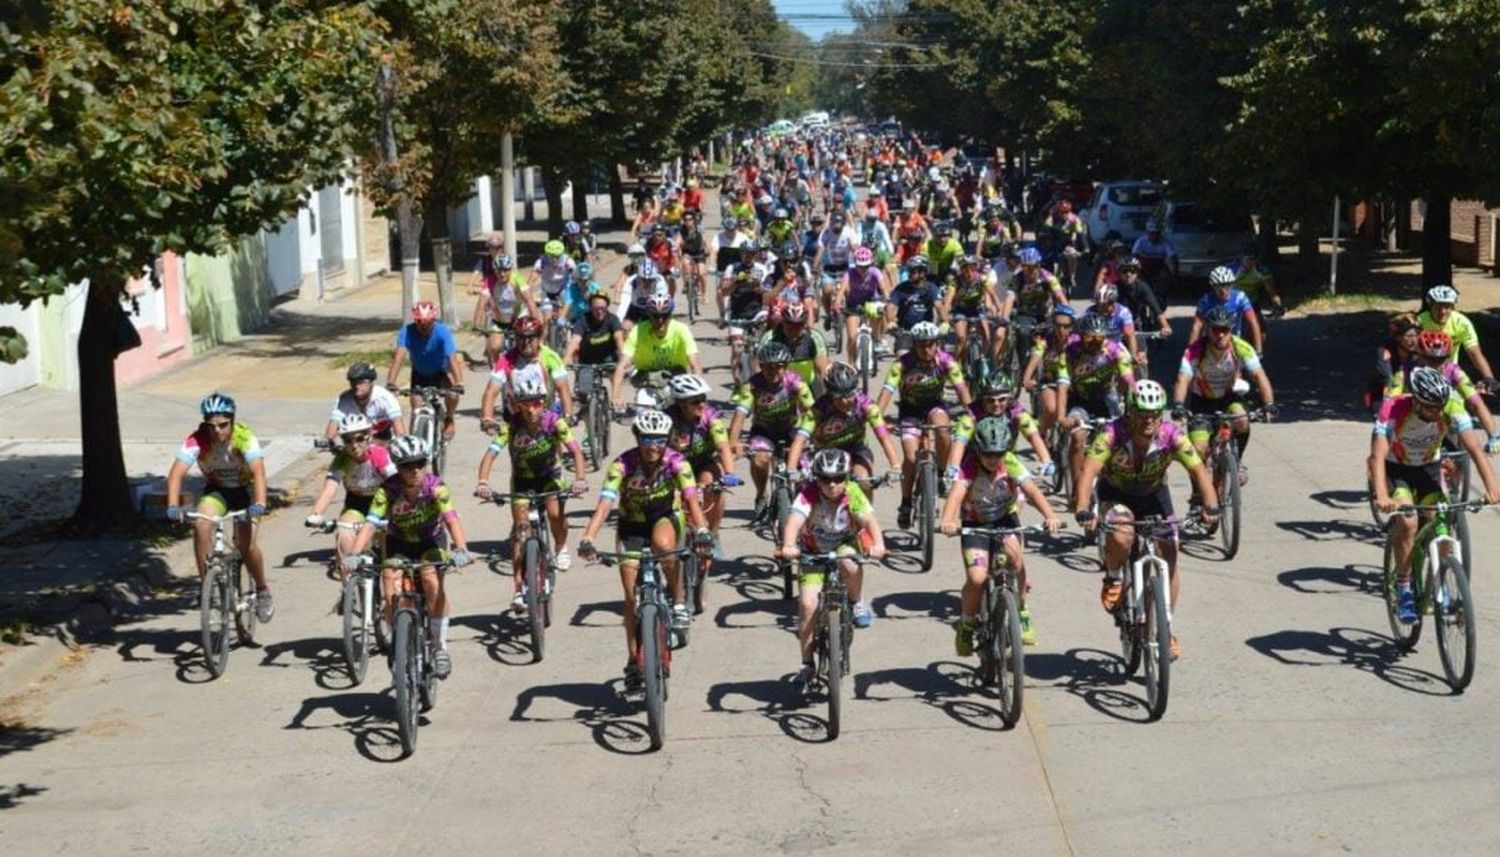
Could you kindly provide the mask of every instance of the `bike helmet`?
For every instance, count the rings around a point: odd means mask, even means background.
[[[1428,290],[1426,295],[1429,302],[1435,304],[1456,304],[1458,297],[1458,292],[1451,285],[1435,285]]]
[[[1209,328],[1232,328],[1234,326],[1235,318],[1234,313],[1227,307],[1219,306],[1211,309],[1206,313],[1205,319]]]
[[[779,342],[771,341],[760,346],[756,356],[760,363],[783,365],[790,363],[792,354],[787,346]]]
[[[636,414],[632,427],[633,432],[638,439],[644,437],[665,437],[670,435],[673,426],[671,418],[659,410],[645,409]]]
[[[361,432],[369,432],[372,428],[372,423],[364,413],[346,413],[341,415],[338,425],[338,435],[345,436]]]
[[[656,277],[658,273],[656,263],[650,259],[641,259],[636,266],[636,276],[645,279],[651,279]]]
[[[597,298],[603,298],[607,304],[611,300],[611,296],[607,287],[598,283],[594,283],[589,289],[587,297],[591,302]]]
[[[806,307],[800,302],[793,302],[785,305],[782,309],[781,316],[784,323],[798,325],[806,323],[807,319]]]
[[[1020,261],[1023,266],[1035,266],[1040,265],[1042,259],[1040,251],[1033,247],[1028,247],[1021,250],[1019,257]]]
[[[540,401],[547,398],[546,386],[541,379],[533,374],[527,374],[516,381],[512,387],[511,396],[516,402],[533,401]]]
[[[699,376],[691,374],[676,375],[668,382],[668,388],[674,401],[679,401],[699,397],[707,397],[711,391],[710,386]]]
[[[773,219],[780,220],[789,219],[789,212],[783,207],[778,207],[773,212]]]
[[[1145,230],[1148,233],[1160,233],[1162,229],[1159,222],[1154,219],[1146,221]]]
[[[644,256],[646,252],[644,246],[640,243],[633,243],[627,247],[627,255],[632,258],[637,258]]]
[[[821,479],[847,479],[850,471],[850,454],[842,449],[833,448],[821,449],[813,456],[812,465],[812,470],[815,476]]]
[[[578,274],[581,279],[587,280],[593,276],[593,265],[587,262],[581,262],[578,266]]]
[[[1227,267],[1223,266],[1218,266],[1211,271],[1209,275],[1209,281],[1211,286],[1215,287],[1228,286],[1232,286],[1236,279],[1234,272]]]
[[[514,261],[510,255],[502,253],[494,258],[493,265],[497,270],[508,271],[514,269]]]
[[[1407,387],[1414,399],[1421,404],[1431,406],[1440,406],[1445,404],[1452,394],[1452,387],[1438,370],[1427,367],[1418,367],[1411,372],[1407,382]]]
[[[1129,256],[1119,264],[1119,270],[1122,274],[1128,270],[1140,271],[1142,266],[1140,260],[1134,256]]]
[[[1076,311],[1069,305],[1062,304],[1054,307],[1051,314],[1052,318],[1065,317],[1073,320],[1076,316]]]
[[[722,222],[722,228],[727,231],[733,231],[739,226],[737,219],[731,216],[726,216]]]
[[[959,268],[971,268],[976,267],[981,263],[978,257],[971,254],[962,256],[958,261]]]
[[[532,316],[524,316],[516,321],[514,326],[515,336],[519,338],[540,337],[542,333],[542,325],[540,320]]]
[[[646,307],[649,313],[654,319],[669,318],[675,309],[675,302],[669,295],[661,293],[652,294],[647,300]]]
[[[778,257],[784,259],[796,259],[800,254],[800,250],[796,242],[788,240],[782,243],[777,252]]]
[[[938,341],[941,335],[940,329],[935,323],[924,321],[916,324],[912,327],[911,332],[912,337],[915,342],[934,342]]]
[[[1423,356],[1434,359],[1445,359],[1449,357],[1452,351],[1452,339],[1448,333],[1438,330],[1429,330],[1421,332],[1418,338],[1418,350]]]
[[[975,427],[972,442],[977,453],[1000,454],[1009,450],[1013,439],[1009,420],[1000,416],[991,416],[979,420]]]
[[[935,223],[933,228],[934,234],[940,237],[950,236],[953,231],[953,226],[949,221],[943,220]]]
[[[411,317],[414,322],[431,322],[436,320],[438,316],[438,309],[436,305],[429,301],[420,301],[413,306],[411,312]]]
[[[911,257],[907,265],[908,269],[912,272],[928,272],[930,269],[930,263],[928,259],[925,255],[918,254]]]
[[[373,381],[377,378],[377,373],[375,369],[370,363],[361,361],[350,366],[346,373],[346,378],[351,384],[356,382],[365,381]]]
[[[1006,373],[1002,371],[995,371],[984,377],[981,382],[979,391],[981,396],[1008,395],[1013,395],[1015,391],[1015,385],[1013,379]]]
[[[1164,410],[1167,406],[1167,394],[1162,385],[1156,381],[1149,379],[1143,379],[1135,382],[1130,392],[1129,403],[1132,408],[1137,411],[1149,411],[1156,412]]]
[[[868,268],[875,263],[875,254],[871,252],[869,247],[862,247],[854,251],[854,267],[859,268]]]
[[[556,258],[562,256],[565,252],[565,245],[559,240],[554,239],[548,241],[544,246],[544,252],[547,256]]]
[[[565,235],[575,236],[581,234],[582,230],[578,222],[574,221],[568,221],[564,226],[563,231]]]
[[[1104,317],[1090,313],[1083,316],[1078,324],[1079,332],[1082,336],[1096,336],[1101,337],[1109,334],[1109,324]]]
[[[1118,290],[1115,285],[1106,283],[1101,286],[1096,296],[1096,302],[1100,304],[1109,304],[1118,301]]]
[[[1388,322],[1389,333],[1394,338],[1398,338],[1408,331],[1420,328],[1414,313],[1408,312],[1401,312],[1393,315]]]
[[[236,412],[236,405],[234,399],[218,392],[214,392],[203,398],[200,403],[200,411],[205,418],[214,415],[227,415],[233,417]]]
[[[854,395],[857,389],[859,381],[858,372],[851,366],[843,362],[836,362],[830,366],[825,381],[827,391],[834,397],[842,398]]]
[[[389,446],[389,453],[391,461],[399,468],[414,465],[420,466],[425,465],[429,457],[429,453],[426,441],[418,435],[407,434],[396,437]]]

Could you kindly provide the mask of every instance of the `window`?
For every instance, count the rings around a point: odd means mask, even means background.
[[[1108,194],[1110,204],[1133,207],[1154,207],[1162,200],[1162,189],[1149,185],[1116,185],[1110,187]]]
[[[1233,215],[1195,204],[1181,204],[1173,209],[1171,216],[1173,231],[1187,233],[1248,233],[1253,231],[1252,223],[1248,215]]]

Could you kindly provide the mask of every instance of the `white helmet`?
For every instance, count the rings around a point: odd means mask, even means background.
[[[427,444],[423,438],[410,434],[398,436],[391,444],[389,450],[391,461],[399,467],[411,464],[423,465],[427,462],[429,455]]]
[[[648,436],[666,437],[670,434],[673,426],[672,419],[660,411],[651,409],[639,411],[635,417],[633,423],[633,430],[637,437]]]
[[[646,251],[643,245],[639,243],[633,243],[627,247],[627,255],[633,257],[644,256]]]
[[[1209,281],[1212,286],[1231,285],[1235,282],[1236,278],[1235,274],[1228,267],[1222,266],[1218,266],[1211,271],[1209,275]]]
[[[674,402],[701,396],[706,398],[712,390],[705,381],[696,375],[690,374],[684,374],[673,377],[670,381],[668,387]]]
[[[1456,304],[1458,297],[1456,289],[1449,285],[1436,285],[1427,290],[1427,298],[1430,303],[1437,304]]]
[[[918,342],[931,341],[936,341],[941,337],[941,332],[938,326],[932,322],[924,321],[914,325],[911,330],[911,334],[914,340]]]
[[[1161,411],[1167,407],[1167,397],[1166,392],[1162,385],[1156,381],[1149,379],[1143,379],[1135,382],[1130,394],[1130,403],[1133,409],[1139,411]]]
[[[547,399],[547,389],[541,378],[533,374],[528,374],[516,380],[512,387],[511,396],[516,402],[543,400]]]
[[[341,436],[372,430],[372,423],[364,413],[346,413],[341,415],[338,426],[338,432]]]

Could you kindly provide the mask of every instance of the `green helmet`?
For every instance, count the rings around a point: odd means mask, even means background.
[[[973,445],[977,452],[993,454],[1007,452],[1010,448],[1013,438],[1009,420],[1002,417],[987,417],[978,421],[974,431]]]
[[[987,375],[981,382],[979,391],[981,396],[990,395],[1006,394],[1013,395],[1015,390],[1015,385],[1011,376],[1003,371],[996,371]]]

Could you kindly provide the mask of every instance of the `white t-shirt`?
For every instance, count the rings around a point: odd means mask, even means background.
[[[338,398],[331,413],[330,419],[336,422],[344,415],[362,413],[371,421],[374,433],[378,435],[388,434],[392,428],[392,423],[403,415],[399,400],[384,387],[373,386],[368,400],[363,408],[358,405],[352,391],[346,390]]]

